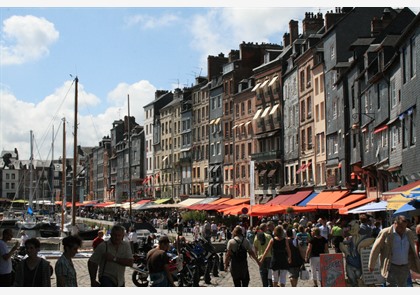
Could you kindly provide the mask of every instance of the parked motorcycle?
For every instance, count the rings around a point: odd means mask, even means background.
[[[184,268],[185,264],[184,264],[182,255],[179,256],[175,253],[168,251],[167,254],[170,258],[169,263],[169,268],[174,280],[178,282],[178,286],[186,286],[184,287],[192,286],[192,281],[191,276]],[[140,287],[145,287],[149,286],[148,278],[149,274],[146,261],[146,252],[142,252],[134,255],[134,264],[133,269],[132,280],[135,286]]]

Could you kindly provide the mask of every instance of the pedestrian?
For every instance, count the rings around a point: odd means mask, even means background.
[[[31,238],[25,241],[25,248],[27,253],[27,257],[18,263],[16,269],[15,278],[13,286],[16,287],[51,287],[51,273],[50,262],[38,256],[38,252],[40,251],[41,243],[37,238]]]
[[[248,287],[250,279],[249,270],[247,259],[247,253],[260,265],[260,263],[252,247],[250,242],[244,237],[241,226],[236,226],[232,232],[233,236],[227,243],[227,250],[225,258],[225,271],[228,271],[230,266],[230,271],[233,281],[235,287]],[[242,259],[239,256],[244,255]]]
[[[104,231],[100,230],[99,229],[97,236],[94,240],[93,239],[92,246],[92,247],[94,251],[98,245],[104,241],[103,237],[104,235]]]
[[[305,259],[307,249],[308,245],[308,241],[310,237],[304,226],[300,225],[299,225],[298,229],[298,233],[296,235],[297,242],[299,251],[302,258],[303,259]]]
[[[133,227],[131,227],[130,230],[128,237],[128,238],[131,248],[133,254],[138,252],[138,239],[136,229]]]
[[[206,219],[202,227],[202,231],[201,233],[203,237],[204,238],[209,241],[211,241],[211,225]]]
[[[296,287],[298,282],[301,267],[304,265],[304,261],[301,255],[300,251],[298,247],[298,240],[292,236],[294,236],[293,230],[289,228],[289,229],[286,230],[286,234],[287,240],[291,254],[291,261],[288,266],[289,266],[288,270],[289,274],[289,279],[292,287]]]
[[[174,287],[174,278],[173,278],[169,268],[169,257],[166,252],[170,249],[170,242],[168,237],[165,235],[159,238],[158,246],[148,252],[146,258],[147,267],[149,272],[150,286],[153,287]]]
[[[211,233],[212,241],[215,242],[217,237],[218,227],[214,220],[211,223]]]
[[[368,223],[369,220],[367,215],[363,213],[359,215],[360,226],[359,233],[359,234],[365,238],[371,237],[372,235],[372,229],[370,225]]]
[[[334,225],[331,230],[332,242],[332,244],[335,250],[335,253],[341,253],[341,251],[339,247],[340,243],[343,242],[344,238],[343,233],[342,223],[341,219],[337,219]]]
[[[272,272],[272,281],[273,287],[279,287],[277,286],[285,287],[288,270],[291,262],[291,253],[284,229],[282,225],[279,225],[274,228],[274,237],[269,241],[264,253],[260,259],[260,262],[264,261],[265,258],[268,253],[271,253],[271,259],[269,268]]]
[[[63,253],[57,261],[55,265],[55,271],[57,283],[57,287],[77,287],[77,276],[75,268],[72,260],[78,252],[78,250],[82,245],[82,240],[77,236],[70,235],[62,239],[63,250],[64,249]]]
[[[268,277],[272,254],[270,250],[266,255],[263,261],[261,259],[269,243],[272,238],[267,232],[266,234],[267,228],[267,223],[261,223],[259,231],[258,231],[254,240],[254,248],[259,262],[260,260],[259,269],[260,275],[263,287],[269,287],[269,279]],[[271,281],[271,276],[270,279]]]
[[[252,248],[254,249],[253,243],[256,235],[257,229],[257,227],[252,227],[250,226],[247,230],[246,234],[246,238],[249,242],[250,243]]]
[[[323,236],[321,236],[320,228],[316,227],[313,230],[313,237],[309,240],[305,260],[310,263],[311,270],[314,287],[318,287],[318,280],[321,284],[320,258],[320,254],[328,253],[328,240]]]
[[[10,250],[7,244],[13,237],[12,229],[7,228],[2,231],[2,238],[0,241],[0,257],[1,255],[0,262],[0,287],[8,287],[12,286],[13,282],[12,266],[12,262],[11,258],[17,250],[19,246],[19,242],[17,240],[15,244]]]
[[[373,245],[369,259],[368,267],[371,272],[373,271],[380,254],[381,274],[386,280],[390,287],[406,287],[408,279],[410,278],[410,270],[420,274],[420,260],[416,252],[415,239],[416,241],[415,233],[407,227],[407,222],[406,217],[402,215],[398,215],[391,226],[381,230]]]
[[[92,287],[102,286],[105,287],[125,287],[125,269],[128,265],[130,268],[133,264],[133,257],[129,242],[123,241],[125,234],[125,228],[120,225],[114,225],[111,230],[111,236],[109,240],[99,244],[88,261],[88,268]],[[99,275],[98,272],[98,267],[99,269]]]
[[[20,233],[20,240],[19,255],[23,255],[22,256],[26,255],[25,244],[26,240],[30,239],[29,238],[29,237],[24,230],[21,230]]]

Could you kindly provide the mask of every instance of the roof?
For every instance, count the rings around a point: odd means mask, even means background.
[[[386,192],[383,192],[382,195],[394,195],[399,193],[403,193],[416,187],[420,185],[420,180],[413,182],[399,187]]]
[[[323,191],[321,192],[314,198],[307,203],[306,206],[310,206],[315,207],[318,209],[333,209],[333,204],[348,194],[350,192],[347,190],[334,190],[330,191]]]

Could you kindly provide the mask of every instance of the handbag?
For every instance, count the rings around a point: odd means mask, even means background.
[[[302,280],[309,280],[310,274],[309,276],[309,271],[306,269],[304,265],[302,265],[302,267],[300,269],[299,274],[299,278]]]

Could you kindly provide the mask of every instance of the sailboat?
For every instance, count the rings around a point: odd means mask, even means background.
[[[77,177],[77,158],[78,154],[77,139],[77,130],[78,122],[77,124],[78,108],[78,77],[76,76],[74,80],[75,82],[75,101],[74,124],[74,129],[73,160],[72,183],[72,191],[71,222],[67,223],[64,223],[64,216],[62,219],[62,232],[66,235],[77,235],[81,238],[87,240],[93,240],[97,235],[99,228],[93,229],[87,225],[83,223],[77,222],[76,217],[76,193],[77,187],[76,183]],[[64,213],[66,204],[65,199],[65,193],[64,195],[62,204]]]
[[[30,162],[29,166],[30,170],[30,185],[28,206],[26,215],[25,213],[22,219],[17,221],[16,224],[17,227],[22,230],[29,230],[36,229],[40,226],[39,225],[36,218],[33,213],[32,207],[33,203],[33,132],[34,131],[30,130]]]

